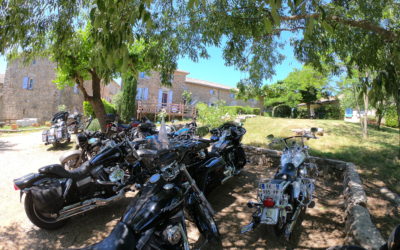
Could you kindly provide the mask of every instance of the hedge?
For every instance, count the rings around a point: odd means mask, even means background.
[[[282,117],[287,118],[291,116],[291,110],[290,106],[284,104],[280,104],[280,105],[275,106],[272,111],[272,116],[275,117]]]
[[[226,106],[225,108],[230,111],[234,113],[235,114],[253,114],[258,115],[260,113],[260,109],[258,108],[253,108],[249,106]]]
[[[83,107],[84,115],[88,117],[91,116],[95,118],[95,116],[92,105],[87,101],[84,101],[83,103]],[[103,99],[102,100],[103,104],[106,112],[106,114],[116,114],[116,110],[114,105],[108,102],[107,100]]]
[[[391,127],[399,127],[398,118],[398,116],[397,111],[395,106],[392,106],[388,108],[384,117],[385,119],[385,125]]]

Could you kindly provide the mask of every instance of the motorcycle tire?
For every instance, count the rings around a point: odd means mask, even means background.
[[[221,238],[218,227],[213,217],[209,211],[203,204],[199,204],[199,208],[197,212],[199,213],[199,218],[200,216],[203,221],[203,222],[207,224],[208,229],[207,232],[200,232],[203,234],[207,235],[209,240],[208,244],[212,244],[213,248],[217,247],[222,244],[221,242]],[[198,217],[195,220],[196,224],[201,222],[197,221]],[[199,229],[202,227],[198,227]]]
[[[67,170],[72,170],[77,168],[82,164],[79,161],[79,159],[80,155],[72,155],[62,160],[61,165]]]
[[[42,215],[40,212],[36,211],[32,196],[29,192],[25,197],[24,204],[25,211],[27,215],[27,216],[32,223],[40,228],[48,230],[54,230],[60,228],[66,224],[67,220],[57,221],[53,218],[49,218]]]
[[[247,162],[246,155],[243,148],[242,147],[238,147],[235,151],[235,165],[236,171],[235,175],[238,175],[243,168]]]

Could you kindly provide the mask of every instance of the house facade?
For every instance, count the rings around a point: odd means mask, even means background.
[[[68,111],[73,112],[75,111],[82,112],[83,95],[76,86],[72,87],[66,87],[63,89],[58,89],[56,85],[53,81],[56,77],[56,64],[45,58],[38,58],[27,65],[23,64],[20,60],[15,60],[8,64],[4,78],[4,83],[0,85],[0,120],[10,121],[25,118],[38,118],[41,123],[50,120],[55,112],[57,112],[60,105],[65,105]],[[112,81],[108,86],[102,86],[101,92],[104,99],[111,100],[112,95],[119,91],[120,87],[116,82]],[[85,87],[91,94],[91,87],[90,82],[85,82]]]
[[[143,72],[139,73],[136,100],[145,104],[177,104],[194,105],[200,102],[207,104],[210,106],[214,105],[220,101],[224,101],[229,106],[246,106],[257,107],[257,101],[250,101],[246,102],[241,100],[237,100],[235,94],[231,92],[232,88],[228,86],[203,80],[186,77],[190,74],[188,72],[180,70],[176,70],[172,77],[172,85],[169,87],[161,86],[160,74],[157,72],[152,72],[148,74]],[[192,95],[192,99],[190,103],[186,103],[182,96],[184,91],[190,92]]]

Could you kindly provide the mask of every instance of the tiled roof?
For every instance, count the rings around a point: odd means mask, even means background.
[[[4,83],[5,74],[0,74],[0,83],[1,83],[5,84]]]
[[[234,88],[232,87],[231,87],[216,83],[203,80],[202,80],[191,78],[186,77],[186,82],[194,84],[196,84],[211,87],[216,88],[229,90]]]

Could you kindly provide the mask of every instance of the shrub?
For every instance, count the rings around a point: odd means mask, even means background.
[[[226,109],[230,111],[234,114],[254,114],[258,115],[260,113],[260,109],[258,108],[253,108],[249,106],[226,106]]]
[[[342,110],[339,105],[323,105],[325,106],[321,106],[315,109],[315,112],[316,118],[321,119],[334,119],[338,120],[343,118],[344,115],[343,114]]]
[[[95,118],[95,116],[92,105],[87,101],[84,101],[83,104],[84,115],[87,116],[91,116]],[[106,112],[106,114],[115,114],[116,112],[115,106],[104,99],[102,99],[103,104]]]
[[[290,117],[291,113],[291,109],[288,105],[282,104],[275,106],[272,111],[272,116],[275,117],[286,117],[286,118]]]
[[[399,127],[398,118],[398,116],[397,111],[395,106],[392,106],[388,108],[384,117],[385,119],[385,125],[391,127]]]
[[[87,129],[87,130],[92,131],[99,131],[100,129],[100,125],[98,119],[93,119],[88,128]]]
[[[213,128],[217,127],[228,121],[232,121],[235,117],[235,113],[232,110],[221,104],[219,105],[209,107],[209,106],[203,103],[200,103],[196,105],[196,106],[198,113],[198,119],[201,124]]]

